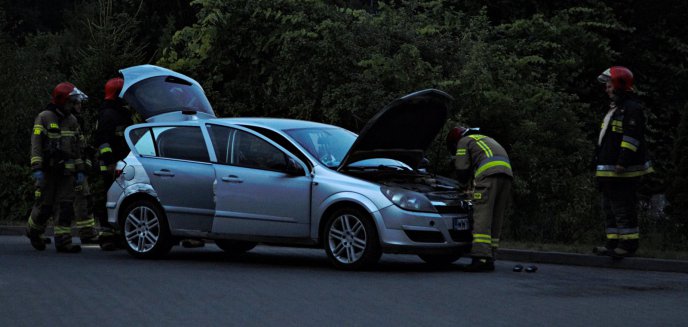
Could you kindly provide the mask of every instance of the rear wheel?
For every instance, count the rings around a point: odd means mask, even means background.
[[[376,227],[369,215],[358,208],[345,208],[335,211],[327,220],[324,232],[324,247],[330,261],[336,268],[346,270],[356,270],[368,268],[377,263],[382,253]]]
[[[163,256],[169,252],[173,244],[166,218],[164,214],[157,204],[149,200],[138,200],[128,205],[124,211],[124,216],[121,224],[125,246],[128,252],[135,257],[148,259],[159,258]]]
[[[429,264],[439,266],[449,265],[461,258],[462,254],[460,251],[456,253],[438,254],[422,254],[418,255],[423,261]]]
[[[227,253],[235,255],[242,254],[254,248],[258,244],[253,242],[232,240],[215,240],[216,245],[221,249]]]

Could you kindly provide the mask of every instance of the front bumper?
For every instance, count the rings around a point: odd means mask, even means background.
[[[448,213],[444,214],[407,211],[395,206],[389,206],[379,211],[379,218],[378,229],[383,252],[388,253],[397,253],[418,254],[449,253],[469,250],[472,240],[472,216],[467,212]],[[465,229],[458,230],[454,229],[454,222],[456,218],[467,222]]]

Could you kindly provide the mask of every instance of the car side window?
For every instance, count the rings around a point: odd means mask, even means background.
[[[149,128],[138,128],[140,129],[135,129],[130,132],[130,138],[132,142],[137,153],[141,155],[156,156],[156,152],[155,145],[152,135]]]
[[[195,161],[209,162],[209,154],[201,131],[199,127],[189,126],[178,126],[174,127],[155,127],[152,129],[158,151],[158,156],[162,157]]]
[[[211,141],[213,145],[214,150],[216,154],[218,163],[225,164],[229,164],[231,156],[231,136],[234,130],[234,129],[225,126],[221,126],[217,125],[207,124],[208,131],[210,135]]]
[[[244,167],[267,170],[284,171],[287,166],[287,155],[280,150],[264,140],[254,135],[237,129],[232,140],[233,146],[233,150],[231,154],[231,164]]]

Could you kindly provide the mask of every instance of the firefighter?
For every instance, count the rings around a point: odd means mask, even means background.
[[[646,143],[644,138],[645,120],[643,109],[637,98],[633,87],[634,81],[632,72],[627,67],[615,66],[605,70],[598,78],[599,82],[603,83],[610,102],[607,112],[602,122],[595,153],[596,177],[597,185],[602,195],[602,208],[605,214],[606,236],[606,244],[592,249],[599,255],[609,255],[618,258],[634,255],[639,245],[639,231],[636,207],[638,202],[636,192],[639,186],[640,177],[653,171],[650,161],[647,160]]]
[[[43,111],[39,113],[34,122],[31,139],[31,160],[32,176],[35,182],[36,190],[36,200],[28,221],[27,234],[32,246],[39,251],[45,250],[46,246],[42,235],[45,230],[48,219],[52,216],[56,206],[59,206],[59,214],[54,227],[54,239],[57,252],[76,253],[81,251],[81,246],[72,244],[71,225],[74,218],[74,209],[75,187],[82,186],[85,179],[84,167],[79,140],[81,132],[77,120],[72,113],[75,107],[80,106],[86,95],[69,82],[64,82],[57,85],[51,95],[51,101]]]
[[[455,127],[449,131],[446,138],[448,150],[454,155],[453,162],[456,176],[460,184],[466,188],[468,194],[472,194],[471,198],[474,205],[473,238],[471,254],[472,262],[463,270],[473,272],[494,271],[494,263],[499,242],[504,215],[511,201],[511,188],[513,176],[510,161],[504,148],[492,138],[474,133],[478,129],[471,129],[463,127]]]
[[[79,139],[79,143],[81,147],[82,158],[84,162],[85,171],[87,172],[83,184],[75,187],[75,199],[74,203],[75,223],[81,243],[82,244],[98,244],[98,232],[96,228],[95,220],[93,214],[93,198],[90,190],[89,179],[89,174],[93,169],[93,163],[92,156],[94,153],[93,147],[89,145],[86,135],[86,130],[81,112],[82,106],[75,106],[73,114],[79,123],[80,128],[82,132]]]
[[[114,181],[114,172],[116,162],[125,158],[130,151],[124,136],[124,129],[133,124],[132,115],[119,95],[122,89],[124,82],[122,78],[117,77],[107,81],[105,85],[105,95],[99,113],[95,135],[95,141],[99,163],[99,168],[103,183],[103,188],[99,195],[98,201],[94,209],[94,213],[98,219],[101,228],[101,232],[99,237],[101,249],[106,251],[115,250],[118,246],[118,236],[115,229],[108,222],[105,201],[107,197],[107,191]]]

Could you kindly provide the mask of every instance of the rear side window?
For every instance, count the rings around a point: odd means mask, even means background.
[[[197,127],[185,126],[180,127],[158,127],[152,128],[152,132],[158,152],[158,156],[162,157],[195,161],[208,162],[209,156],[201,130]]]
[[[141,128],[130,131],[130,137],[137,153],[141,155],[152,156],[157,156],[155,146],[152,135],[149,128]]]

